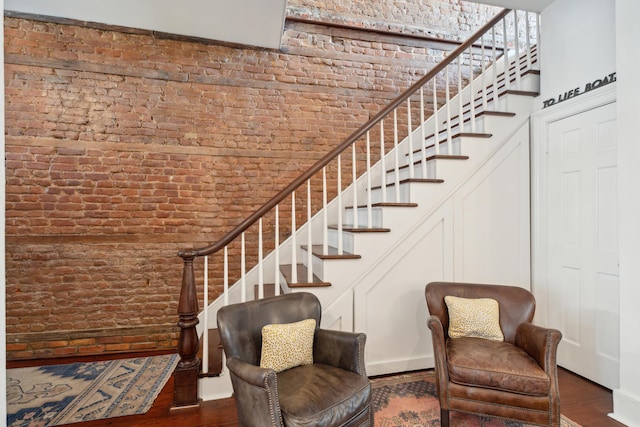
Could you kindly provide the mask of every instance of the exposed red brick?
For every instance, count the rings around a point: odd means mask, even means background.
[[[7,359],[13,359],[174,348],[177,343],[177,303],[183,267],[177,250],[209,244],[225,234],[315,162],[446,55],[441,45],[406,43],[396,38],[371,41],[353,31],[337,38],[323,26],[287,23],[280,51],[274,51],[158,39],[150,36],[5,17],[6,237]],[[289,15],[443,38],[457,37],[460,26],[469,32],[481,25],[493,9],[478,4],[462,11],[455,0],[377,3],[341,0],[289,0]],[[213,270],[211,290],[215,294],[221,290],[221,272]],[[133,327],[152,328],[157,332],[144,335],[133,331]],[[231,261],[238,266],[237,250],[232,248]],[[255,248],[250,248],[249,262],[255,258]],[[89,339],[83,331],[99,331]],[[287,234],[285,211],[282,234]]]

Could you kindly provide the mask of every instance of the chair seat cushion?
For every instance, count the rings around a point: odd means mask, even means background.
[[[447,339],[447,355],[450,380],[458,384],[518,393],[534,396],[543,396],[549,393],[550,379],[543,369],[525,351],[510,343],[476,338],[464,337],[464,338]]]
[[[290,427],[307,426],[335,426],[344,424],[363,411],[367,409],[370,403],[370,384],[368,379],[353,372],[331,366],[318,364],[300,366],[277,373],[278,392],[284,425]]]

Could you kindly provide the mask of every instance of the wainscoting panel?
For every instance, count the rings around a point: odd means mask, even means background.
[[[450,280],[508,284],[530,289],[529,152],[529,127],[527,121],[511,135],[504,144],[477,166],[474,172],[462,182],[413,229],[408,231],[401,239],[381,253],[374,266],[357,281],[354,288],[354,330],[367,333],[366,358],[368,375],[377,375],[433,367],[433,355],[430,332],[426,324],[429,315],[424,297],[424,286],[431,281]]]
[[[526,122],[513,136],[503,149],[489,159],[479,172],[469,179],[455,195],[454,235],[455,241],[454,272],[455,280],[460,281],[514,285],[530,289],[530,231],[529,126]]]
[[[355,330],[367,332],[366,358],[368,375],[374,375],[420,369],[433,366],[433,355],[430,332],[426,324],[428,313],[424,296],[424,286],[431,281],[452,279],[453,253],[452,243],[453,221],[452,203],[446,203],[411,233],[405,242],[392,250],[363,278],[355,288]]]

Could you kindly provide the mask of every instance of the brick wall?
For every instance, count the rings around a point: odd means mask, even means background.
[[[175,348],[177,336],[177,304],[183,268],[177,250],[214,242],[327,152],[456,46],[447,43],[382,35],[295,21],[287,22],[281,51],[231,47],[219,44],[160,39],[142,31],[119,31],[5,16],[6,166],[7,358],[14,359]],[[444,39],[463,38],[456,29],[473,30],[493,13],[493,9],[454,1],[390,2],[373,9],[369,2],[290,0],[290,15],[375,28],[388,24],[394,31],[437,35]],[[220,286],[211,285],[214,296]]]

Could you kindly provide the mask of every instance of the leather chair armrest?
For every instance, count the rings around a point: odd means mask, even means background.
[[[366,336],[364,333],[355,333],[324,329],[316,329],[314,341],[314,363],[319,363],[342,368],[366,377],[366,373],[364,359],[364,351]]]
[[[547,328],[528,323],[524,323],[519,325],[516,331],[515,345],[523,349],[549,374],[555,373],[556,365],[556,360],[557,348],[562,336],[561,332],[555,329]]]
[[[233,384],[238,416],[241,425],[256,427],[283,427],[277,388],[277,379],[275,371],[271,369],[265,369],[242,361],[236,357],[228,358],[226,365],[230,372]],[[258,417],[254,414],[270,414],[270,417]]]
[[[427,323],[429,328],[431,331],[434,355],[436,378],[436,384],[439,390],[443,390],[449,380],[448,371],[446,349],[445,335],[442,323],[438,317],[432,314],[428,319]],[[441,398],[441,407],[444,408],[443,398]],[[444,393],[439,393],[440,396],[444,396]]]
[[[275,384],[276,375],[274,370],[262,368],[242,361],[236,357],[229,358],[226,364],[229,370],[241,380],[253,386],[262,387],[268,387]]]

